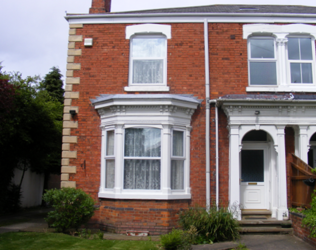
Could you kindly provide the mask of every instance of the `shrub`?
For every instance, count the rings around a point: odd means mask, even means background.
[[[310,237],[312,238],[316,237],[316,197],[315,193],[316,191],[314,189],[314,193],[312,195],[311,208],[306,210],[303,210],[302,212],[305,216],[302,221],[302,225],[306,227],[310,230]]]
[[[87,194],[83,191],[79,189],[69,188],[64,188],[60,189],[52,189],[47,191],[43,196],[43,200],[54,208],[54,211],[49,212],[47,218],[45,218],[49,225],[59,231],[65,232],[65,230],[72,228],[78,229],[81,225],[87,222],[93,216],[95,208],[94,207],[94,200]]]
[[[189,241],[188,240],[188,236],[186,232],[182,230],[178,229],[173,229],[172,232],[168,233],[169,234],[161,235],[160,238],[162,247],[166,250],[183,250],[190,249],[191,247],[191,245]]]
[[[232,214],[228,208],[220,208],[212,207],[207,211],[203,208],[198,207],[194,207],[184,211],[180,212],[179,222],[180,226],[182,226],[184,230],[189,230],[192,225],[197,229],[198,235],[195,243],[205,243],[225,241],[235,240],[239,238],[239,231],[238,233],[239,226],[238,221],[234,219]]]

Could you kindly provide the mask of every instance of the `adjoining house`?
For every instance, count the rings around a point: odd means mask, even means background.
[[[218,5],[138,11],[119,13],[110,12],[111,1],[93,0],[89,14],[71,15],[65,16],[70,26],[64,117],[62,173],[61,186],[81,188],[96,200],[99,208],[94,217],[95,223],[120,233],[129,230],[146,230],[153,234],[165,233],[175,227],[179,211],[197,204],[204,207],[215,205],[228,205],[236,207],[236,219],[241,219],[242,212],[251,209],[268,211],[271,217],[281,221],[291,203],[290,188],[290,166],[292,152],[312,167],[316,167],[316,67],[315,62],[316,8],[299,6],[239,5]]]

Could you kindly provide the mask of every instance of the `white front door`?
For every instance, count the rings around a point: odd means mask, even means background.
[[[241,178],[240,183],[240,197],[242,209],[268,209],[268,175],[267,152],[266,147],[262,147],[249,144],[249,145],[243,147],[241,154],[241,170],[240,174]]]

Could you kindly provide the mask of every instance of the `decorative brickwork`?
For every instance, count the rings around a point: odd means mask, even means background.
[[[79,98],[79,92],[73,92],[72,84],[80,84],[80,78],[73,77],[73,71],[81,69],[80,64],[75,64],[74,60],[76,56],[81,56],[81,49],[75,49],[76,42],[82,42],[82,35],[76,35],[77,29],[83,28],[83,24],[70,24],[69,37],[67,67],[65,93],[64,110],[63,121],[63,139],[62,152],[61,187],[76,187],[76,181],[69,181],[70,175],[76,173],[76,166],[69,166],[69,160],[73,158],[77,158],[77,151],[71,151],[71,145],[77,143],[77,136],[71,136],[71,129],[78,127],[78,122],[73,120],[69,112],[71,110],[75,110],[77,114],[80,108],[71,106],[72,100]]]

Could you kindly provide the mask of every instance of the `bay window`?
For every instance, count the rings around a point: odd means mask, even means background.
[[[103,95],[91,101],[100,115],[102,132],[101,167],[99,198],[130,199],[190,199],[190,133],[191,129],[190,124],[192,114],[201,101],[189,95],[155,94],[135,94],[131,95]]]

